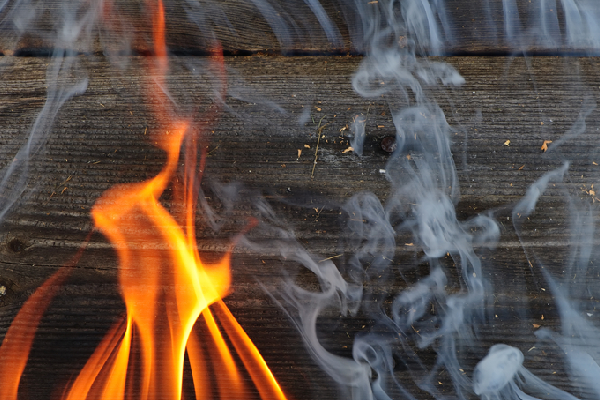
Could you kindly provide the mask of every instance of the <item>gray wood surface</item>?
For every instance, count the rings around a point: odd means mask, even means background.
[[[592,217],[598,209],[590,188],[600,186],[600,156],[596,147],[600,116],[596,108],[588,114],[586,131],[548,154],[539,150],[545,140],[558,141],[600,95],[600,80],[596,58],[516,58],[456,57],[444,59],[455,67],[467,81],[462,87],[425,87],[425,92],[441,106],[454,130],[452,148],[460,181],[461,199],[456,211],[462,221],[488,209],[501,225],[501,237],[496,251],[480,250],[486,275],[495,292],[494,317],[481,327],[477,344],[461,356],[468,374],[494,343],[508,343],[526,352],[526,367],[543,379],[571,391],[559,349],[546,344],[535,349],[537,325],[559,330],[556,304],[542,276],[541,267],[560,277],[569,258],[569,218],[565,192],[590,205]],[[228,83],[225,112],[210,132],[204,185],[207,202],[223,216],[224,225],[217,233],[199,219],[198,235],[201,254],[209,260],[225,252],[229,242],[257,211],[251,200],[264,197],[274,208],[279,226],[293,228],[299,244],[323,259],[340,256],[341,205],[358,191],[371,191],[385,202],[390,190],[383,172],[390,156],[379,148],[381,139],[395,133],[388,106],[380,99],[361,99],[353,90],[349,81],[362,59],[355,57],[226,57]],[[89,79],[87,92],[68,101],[58,114],[43,151],[31,159],[27,191],[0,225],[0,282],[8,291],[0,300],[0,332],[5,332],[24,300],[53,272],[73,256],[93,227],[89,211],[103,191],[119,183],[140,182],[158,173],[166,156],[152,145],[152,133],[160,124],[145,102],[146,77],[139,73],[153,58],[122,58],[113,66],[103,57],[77,59]],[[68,284],[62,287],[42,321],[23,380],[23,398],[40,399],[74,376],[104,334],[125,309],[116,286],[116,256],[108,241],[98,233],[94,233]],[[232,258],[233,290],[226,303],[255,342],[290,398],[336,399],[336,386],[311,359],[288,318],[256,281],[273,291],[278,287],[283,271],[299,271],[300,267],[279,257],[277,250],[258,252],[238,245]],[[4,57],[0,96],[0,167],[6,166],[23,144],[46,95],[45,74],[50,59]],[[206,73],[208,58],[173,58],[169,83],[184,116],[211,106],[215,84]],[[563,184],[552,186],[545,192],[518,240],[513,227],[511,209],[538,177],[562,165],[565,158],[573,162]],[[342,318],[332,309],[319,322],[324,346],[335,353],[350,357],[354,334],[369,328],[369,317]],[[424,253],[409,237],[399,237],[394,263],[402,273],[390,285],[388,299],[427,274],[428,267],[418,261]],[[345,151],[349,145],[347,125],[359,114],[367,117],[364,156]],[[240,200],[229,214],[214,185],[240,183]],[[263,229],[251,231],[248,237],[259,244],[271,239]],[[300,272],[296,280],[309,288],[317,285],[309,272]],[[418,393],[406,372],[398,368],[398,378]],[[435,355],[425,352],[422,359],[432,366]],[[317,140],[318,121],[326,126]],[[441,392],[450,381],[440,376]],[[536,260],[530,267],[525,254]],[[313,171],[318,141],[318,162]],[[599,277],[590,275],[590,286]]]
[[[341,55],[363,53],[368,46],[365,42],[362,29],[364,16],[386,8],[377,1],[355,2],[351,0],[321,0],[316,8],[301,0],[286,1],[264,0],[191,0],[165,1],[167,41],[170,51],[176,54],[201,55],[211,53],[216,39],[228,55],[246,55],[250,53],[275,54]],[[508,54],[525,52],[550,55],[595,53],[598,48],[594,27],[599,23],[593,5],[575,2],[571,13],[581,19],[567,23],[566,14],[561,5],[543,7],[538,1],[528,2],[523,1],[505,2],[498,0],[447,0],[443,2],[430,2],[430,22],[423,23],[426,30],[434,27],[440,39],[440,48],[436,50],[426,44],[417,51],[435,51],[450,55],[480,54]],[[85,13],[59,2],[48,1],[37,4],[37,13],[33,15],[27,11],[34,7],[22,2],[9,2],[2,11],[3,21],[0,25],[0,51],[7,55],[50,55],[54,49],[64,49],[87,53],[151,54],[152,23],[143,0],[91,3],[95,8],[87,8]],[[80,24],[85,21],[90,31],[74,29],[64,23]],[[412,10],[421,10],[420,2],[412,2]],[[417,17],[412,13],[408,20],[418,26]],[[65,32],[78,34],[76,38],[65,36]],[[410,39],[414,39],[414,33],[406,33]],[[359,10],[356,3],[364,7]]]

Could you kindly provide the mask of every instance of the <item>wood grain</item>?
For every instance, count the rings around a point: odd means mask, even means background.
[[[461,357],[468,375],[493,343],[509,343],[526,352],[526,366],[541,378],[568,390],[574,389],[565,376],[560,350],[546,343],[528,352],[537,342],[534,323],[558,331],[559,321],[553,296],[541,274],[541,267],[560,277],[569,261],[570,225],[566,193],[589,207],[589,218],[596,218],[597,202],[589,190],[598,185],[600,158],[596,147],[600,116],[596,108],[586,117],[587,130],[554,151],[543,153],[540,148],[544,140],[558,141],[599,96],[600,81],[595,58],[511,58],[457,57],[442,59],[453,65],[467,81],[462,87],[424,87],[429,97],[438,102],[454,130],[452,150],[460,181],[461,198],[456,211],[461,221],[486,211],[499,221],[502,235],[496,251],[477,249],[495,296],[489,322],[479,327],[479,339]],[[355,250],[339,242],[346,228],[341,223],[341,206],[358,191],[371,191],[384,202],[391,190],[383,172],[390,156],[379,148],[381,138],[395,133],[390,111],[382,99],[360,99],[349,83],[361,57],[227,57],[228,82],[226,107],[217,124],[209,129],[208,161],[204,176],[204,194],[209,205],[218,213],[223,224],[217,232],[199,219],[199,250],[206,259],[218,257],[252,216],[258,216],[255,200],[262,199],[272,205],[276,218],[269,223],[294,230],[298,243],[319,257],[340,261]],[[88,91],[67,102],[55,119],[44,150],[31,159],[27,191],[0,226],[0,284],[7,287],[7,295],[0,297],[0,332],[4,332],[27,296],[76,252],[93,226],[89,211],[102,192],[116,184],[143,181],[160,171],[166,156],[154,147],[152,137],[160,122],[146,104],[147,75],[139,72],[155,60],[150,57],[128,57],[110,61],[102,57],[79,57],[80,71],[87,71]],[[125,310],[116,285],[116,257],[110,244],[98,233],[94,233],[70,281],[52,303],[43,320],[22,383],[24,398],[41,399],[74,376],[109,327]],[[285,391],[293,398],[337,399],[337,387],[312,360],[290,320],[256,281],[276,292],[284,271],[295,274],[298,284],[317,290],[315,278],[292,261],[283,259],[272,245],[273,231],[260,228],[250,232],[247,237],[266,248],[260,252],[241,245],[234,250],[232,294],[225,300],[265,357]],[[45,81],[49,58],[4,57],[0,96],[0,163],[5,167],[23,143],[44,102],[48,85]],[[173,58],[168,83],[181,116],[188,117],[214,106],[215,80],[211,77],[209,57]],[[395,295],[428,273],[421,249],[406,235],[398,237],[395,262],[398,273],[389,285],[368,289],[384,295],[387,307]],[[330,309],[318,322],[324,345],[333,352],[350,357],[354,334],[370,328],[370,316],[343,317]],[[518,239],[512,224],[511,207],[525,194],[528,187],[543,174],[561,166],[567,158],[572,163],[564,182],[546,190]],[[345,151],[349,145],[348,130],[343,129],[359,114],[368,117],[364,156]],[[229,212],[218,187],[238,183],[238,200]],[[417,392],[406,372],[398,367],[398,378]],[[455,283],[458,276],[450,258],[446,262],[450,280]],[[433,365],[434,353],[422,353],[426,365]],[[319,121],[327,125],[319,140],[316,134]],[[318,162],[311,177],[318,140]],[[596,300],[590,300],[584,307],[593,311]],[[590,271],[589,287],[599,278]],[[71,73],[60,79],[72,80]],[[170,192],[163,197],[168,205]]]
[[[353,0],[320,0],[318,10],[312,9],[307,2],[299,0],[283,1],[217,0],[164,1],[166,17],[166,39],[171,53],[181,55],[210,55],[217,41],[227,55],[271,54],[298,55],[332,55],[363,54],[369,46],[362,34],[364,14],[378,9],[378,2],[368,2],[367,10],[359,10]],[[36,15],[28,13],[29,8],[20,2],[9,3],[3,10],[3,22],[0,26],[0,51],[7,55],[50,55],[55,50],[89,54],[152,54],[152,27],[150,15],[143,0],[93,3],[93,12],[82,14],[76,3],[68,6],[54,0],[40,3]],[[433,19],[441,39],[440,53],[450,55],[519,54],[523,53],[549,55],[597,53],[593,32],[586,33],[579,39],[570,41],[565,23],[565,13],[560,5],[555,9],[538,9],[535,2],[515,2],[515,12],[506,12],[501,0],[449,0],[437,3],[443,12],[437,12],[432,5]],[[65,27],[65,21],[81,23],[82,15],[91,15],[88,31]],[[543,28],[541,22],[543,18],[547,20],[556,19],[556,24]],[[431,48],[421,43],[417,45],[418,52],[431,52]],[[77,33],[75,37],[65,36],[65,32]],[[576,31],[571,24],[568,31]]]

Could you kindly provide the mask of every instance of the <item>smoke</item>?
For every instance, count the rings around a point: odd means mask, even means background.
[[[489,350],[489,354],[478,363],[473,373],[473,386],[475,393],[485,400],[507,399],[533,400],[537,398],[524,392],[522,388],[530,393],[539,394],[556,399],[576,400],[575,397],[544,382],[523,367],[524,356],[522,352],[514,347],[500,344],[492,346]]]
[[[260,255],[274,252],[288,263],[295,263],[316,280],[314,287],[298,284],[298,269],[286,270],[277,290],[262,283],[298,330],[314,360],[340,389],[340,397],[357,400],[420,399],[423,391],[438,399],[464,399],[478,396],[483,399],[575,399],[572,395],[547,383],[525,367],[529,356],[507,338],[505,343],[484,343],[482,328],[490,325],[495,311],[494,295],[501,291],[492,284],[482,253],[494,251],[505,229],[497,222],[498,210],[482,211],[465,220],[459,217],[460,181],[452,150],[452,139],[459,129],[448,124],[444,111],[428,94],[428,87],[458,88],[467,82],[452,65],[423,56],[443,55],[454,40],[451,14],[443,0],[404,0],[342,1],[337,4],[348,26],[347,36],[364,56],[350,83],[356,93],[367,100],[384,100],[394,123],[396,146],[384,169],[389,191],[385,199],[368,192],[356,193],[336,208],[340,214],[339,259],[325,259],[301,245],[289,224],[282,222],[265,198],[252,197],[254,209],[259,217],[259,227],[239,243]],[[0,4],[14,47],[26,35],[33,35],[53,51],[47,74],[47,98],[23,144],[11,162],[0,173],[0,221],[31,186],[29,170],[42,153],[60,109],[71,99],[86,92],[88,81],[84,66],[75,55],[95,53],[98,37],[103,52],[111,57],[117,68],[122,66],[117,55],[131,54],[134,36],[119,18],[103,21],[103,13],[115,14],[116,6],[109,2],[71,2],[56,11],[43,2],[21,1]],[[542,175],[511,208],[514,232],[523,243],[524,228],[550,184],[560,184],[571,210],[570,247],[562,278],[542,269],[559,312],[561,332],[543,329],[536,332],[541,344],[560,347],[573,385],[587,398],[600,396],[600,355],[595,351],[600,345],[600,332],[590,319],[585,300],[598,295],[596,289],[585,284],[585,278],[598,273],[594,266],[594,209],[571,194],[566,184],[572,162],[558,149],[587,132],[586,120],[596,108],[592,100],[585,103],[574,126],[548,147],[548,155],[558,155],[560,166]],[[564,32],[560,32],[557,13],[549,14],[544,10],[558,6],[554,0],[533,1],[529,7],[532,16],[522,14],[517,1],[503,0],[503,34],[512,49],[526,50],[531,46],[597,49],[599,6],[593,1],[561,0]],[[308,7],[331,48],[343,48],[345,32],[341,32],[322,2],[315,0],[285,2],[249,0],[249,8],[264,18],[284,53],[297,47],[298,37],[309,37],[314,26],[293,14],[296,7]],[[216,27],[240,38],[239,21],[232,21],[218,1],[186,1],[186,16],[195,24],[207,49],[218,45]],[[334,316],[369,320],[369,327],[354,335],[351,351],[341,355],[325,343],[318,320]],[[233,214],[241,196],[241,185],[212,183],[211,190],[222,202],[222,213],[213,210],[199,187],[199,204],[211,229],[219,231]],[[287,115],[285,108],[250,89],[232,70],[228,98]],[[364,140],[369,136],[367,112],[348,121],[353,136],[351,144],[357,157],[365,156]],[[215,87],[213,101],[236,118],[247,118],[228,105],[220,87]],[[522,244],[530,265],[543,266],[542,257]],[[39,24],[44,13],[56,13],[52,27]],[[188,71],[204,70],[205,64],[188,62]],[[305,111],[297,121],[308,122],[311,111]],[[490,345],[486,356],[477,350]]]
[[[599,45],[598,36],[600,9],[595,1],[581,0],[536,0],[525,3],[512,0],[502,0],[503,18],[503,36],[505,43],[495,43],[500,45],[504,45],[518,52],[525,52],[551,49],[560,52],[569,52],[596,53]],[[494,1],[484,0],[483,4],[485,9],[489,10]],[[491,25],[495,25],[493,21],[488,20]]]
[[[340,207],[342,218],[341,257],[334,260],[321,260],[298,244],[290,231],[280,227],[271,235],[285,239],[284,243],[270,243],[286,260],[296,262],[315,275],[319,289],[301,287],[293,275],[286,276],[282,289],[271,294],[286,311],[304,339],[307,348],[321,368],[339,385],[341,398],[364,399],[420,398],[422,390],[435,398],[467,399],[475,395],[483,399],[576,399],[573,395],[545,382],[524,366],[529,359],[505,337],[506,343],[495,343],[475,367],[468,354],[476,353],[482,342],[482,328],[493,322],[495,293],[501,293],[487,278],[489,274],[481,254],[495,249],[502,232],[494,210],[480,213],[467,220],[458,220],[456,207],[460,200],[458,173],[451,149],[455,129],[448,124],[443,111],[427,94],[426,87],[435,85],[460,86],[466,82],[450,64],[417,57],[417,53],[434,55],[443,53],[445,44],[451,40],[447,27],[450,23],[443,2],[381,1],[371,3],[355,2],[347,14],[357,18],[353,34],[366,53],[352,80],[354,91],[368,99],[385,99],[394,122],[397,147],[385,167],[390,193],[383,202],[372,193],[357,193]],[[600,369],[595,352],[598,331],[579,317],[577,309],[557,287],[548,271],[544,269],[544,276],[556,297],[563,329],[560,335],[541,329],[537,334],[539,339],[552,339],[563,351],[573,384],[583,392],[598,395],[597,383]],[[537,203],[549,185],[562,182],[572,164],[556,149],[587,131],[586,119],[596,106],[591,100],[584,104],[577,122],[562,137],[550,146],[549,155],[557,153],[563,166],[544,174],[527,189],[524,197],[512,206],[513,228],[522,241],[524,221],[533,216]],[[324,345],[324,333],[319,331],[319,318],[337,314],[351,318],[365,317],[372,322],[368,330],[355,334],[351,357],[339,355]],[[581,214],[572,224],[571,231],[575,232],[571,272],[586,275],[582,265],[589,262],[593,230]],[[517,3],[503,0],[505,38],[521,46],[530,32],[522,31]],[[570,47],[578,35],[567,29],[565,37],[541,38],[552,30],[555,21],[538,13],[536,40],[547,42],[562,40]],[[353,136],[351,144],[358,157],[364,154],[363,142],[368,135],[366,125],[367,115],[356,115],[349,125]],[[403,243],[419,250],[411,250],[418,266],[406,265],[407,251],[402,249]],[[539,265],[539,259],[525,248],[530,265]],[[404,272],[418,269],[424,276],[411,274],[414,280],[404,279]],[[584,4],[579,4],[580,15],[592,19]],[[258,252],[264,248],[248,240],[246,245]],[[267,211],[263,222],[274,218],[272,211]],[[546,7],[550,4],[536,4],[531,7]],[[396,282],[400,275],[405,282]]]
[[[596,257],[594,246],[595,222],[596,211],[590,204],[574,196],[565,187],[561,192],[569,205],[568,210],[570,214],[569,223],[570,240],[569,253],[563,265],[562,274],[552,274],[537,253],[529,251],[528,257],[541,267],[542,276],[546,281],[554,297],[559,314],[561,329],[560,334],[547,328],[536,330],[536,336],[540,339],[554,342],[563,352],[566,370],[579,394],[584,398],[594,398],[600,395],[600,386],[597,381],[600,376],[600,358],[597,349],[600,344],[600,332],[593,322],[594,308],[590,303],[597,294],[597,289],[590,278],[598,273],[594,261]],[[561,184],[568,171],[569,163],[565,162],[563,167],[547,173],[531,186],[523,200],[515,207],[515,211],[521,211],[520,220],[533,211],[540,196],[552,181]],[[573,128],[561,138],[561,144],[577,137],[573,132],[579,132],[585,123],[580,116]],[[513,213],[517,233],[521,232],[521,224],[517,222]],[[559,395],[555,398],[573,398],[569,395]],[[590,112],[585,108],[581,113],[587,116]]]
[[[44,105],[38,114],[25,141],[15,155],[10,163],[0,171],[0,221],[2,221],[14,205],[28,189],[36,189],[29,180],[29,172],[31,165],[40,154],[52,130],[53,123],[62,106],[73,97],[85,93],[87,86],[87,78],[81,67],[80,62],[74,55],[74,48],[90,48],[92,39],[91,30],[94,26],[99,11],[97,5],[90,7],[87,2],[64,4],[60,6],[59,18],[53,20],[54,26],[43,29],[38,27],[38,18],[46,11],[45,2],[19,1],[12,4],[1,24],[8,37],[13,37],[16,43],[23,34],[36,33],[44,43],[49,43],[52,50],[52,58],[46,74],[47,92]],[[0,5],[2,9],[8,7],[6,2]]]
[[[465,81],[450,65],[417,59],[414,49],[430,49],[433,54],[440,53],[443,41],[437,17],[444,16],[442,3],[381,1],[374,5],[355,4],[362,18],[363,43],[367,46],[367,54],[353,78],[354,90],[366,98],[386,98],[395,123],[397,148],[386,167],[386,176],[391,186],[391,195],[383,205],[374,194],[362,193],[353,196],[341,209],[346,223],[342,249],[348,256],[340,260],[340,269],[331,261],[319,262],[300,246],[282,246],[282,257],[296,261],[315,274],[321,291],[314,292],[295,285],[293,279],[288,278],[278,297],[301,333],[309,350],[319,364],[339,385],[346,399],[389,399],[397,392],[408,398],[415,398],[405,384],[397,379],[394,359],[409,363],[409,371],[418,387],[436,397],[442,397],[435,378],[442,369],[451,375],[455,395],[462,399],[472,388],[471,380],[464,375],[459,352],[477,336],[476,324],[485,322],[486,294],[490,287],[483,277],[481,261],[475,250],[475,244],[494,247],[499,235],[498,224],[487,215],[480,215],[468,221],[459,222],[454,208],[459,198],[458,178],[450,147],[451,128],[446,122],[443,111],[424,94],[422,85],[461,85]],[[338,356],[326,350],[319,340],[317,322],[319,315],[332,307],[338,307],[342,315],[356,315],[359,311],[375,322],[369,332],[356,335],[351,359]],[[390,281],[396,269],[397,237],[401,234],[411,235],[411,244],[423,249],[422,261],[430,265],[430,275],[411,284],[393,299],[391,308],[385,307]],[[357,116],[352,124],[354,150],[360,156],[365,135],[365,116]],[[448,254],[460,272],[459,285],[448,292],[448,272],[443,266]],[[436,355],[436,360],[430,369],[414,349],[428,349]]]

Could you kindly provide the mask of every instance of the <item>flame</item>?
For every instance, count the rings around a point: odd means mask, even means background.
[[[0,348],[0,388],[0,400],[16,400],[21,376],[26,365],[30,349],[34,338],[35,328],[39,323],[48,304],[47,298],[55,295],[59,286],[68,277],[69,269],[63,267],[55,273],[40,287],[34,293],[27,301],[16,316],[8,330]]]
[[[145,182],[115,186],[103,194],[91,211],[96,227],[105,234],[117,250],[119,261],[118,279],[126,307],[126,315],[111,328],[81,371],[64,393],[63,400],[102,399],[118,400],[136,397],[144,400],[161,399],[181,400],[185,356],[187,351],[197,400],[214,397],[244,399],[248,390],[224,336],[228,338],[263,399],[285,400],[285,396],[259,352],[222,300],[228,293],[231,279],[230,268],[230,251],[215,264],[203,263],[197,250],[195,234],[196,195],[206,154],[198,151],[201,129],[195,127],[192,121],[180,119],[169,126],[163,126],[155,141],[167,154],[166,164],[159,174]],[[34,334],[31,328],[24,334],[20,321],[33,318],[34,328],[41,318],[45,307],[37,307],[64,280],[65,272],[61,269],[29,299],[16,318],[0,348],[0,361],[18,358],[17,365],[0,362],[0,400],[16,400],[20,376],[25,366]],[[165,27],[163,6],[160,0],[150,7],[153,11],[155,62],[149,69],[149,96],[155,112],[161,121],[169,120],[164,78],[169,68],[164,32]],[[181,214],[171,215],[160,202],[160,197],[169,186],[175,194],[173,202],[185,211]],[[217,49],[214,63],[225,88],[222,52]],[[184,178],[180,184],[176,176],[182,146],[185,167]],[[209,332],[211,339],[208,343],[200,343],[198,330]],[[218,111],[214,110],[200,120],[214,120]],[[15,348],[15,337],[23,337]],[[215,385],[209,377],[212,369]]]

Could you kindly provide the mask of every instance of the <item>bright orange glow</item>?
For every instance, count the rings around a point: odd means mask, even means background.
[[[55,273],[40,287],[34,293],[27,301],[16,316],[7,332],[0,348],[0,375],[1,381],[0,400],[16,400],[20,379],[27,362],[31,346],[33,342],[36,327],[39,323],[48,304],[48,300],[55,295],[59,287],[67,277],[70,271],[66,266]]]
[[[231,278],[229,252],[214,264],[202,263],[197,249],[195,233],[196,198],[206,156],[200,137],[202,130],[190,118],[162,126],[153,136],[157,144],[167,155],[166,163],[158,175],[142,183],[118,185],[105,192],[91,211],[96,226],[110,241],[117,250],[119,261],[118,278],[127,314],[111,328],[78,375],[64,392],[63,400],[107,399],[118,400],[137,398],[144,400],[164,399],[181,400],[186,352],[190,364],[196,399],[224,398],[247,399],[249,390],[236,360],[240,359],[262,399],[286,399],[261,355],[222,300],[228,293]],[[16,400],[20,378],[26,364],[36,328],[51,297],[70,270],[62,268],[31,296],[13,322],[0,349],[0,400]],[[168,71],[168,62],[162,1],[148,5],[153,13],[155,55],[149,68],[148,96],[154,112],[160,121],[173,120],[174,113],[169,113],[170,102],[165,93],[165,77]],[[222,51],[216,50],[213,65],[224,92],[226,85]],[[159,200],[167,188],[173,188],[173,209],[185,211],[172,216]],[[213,109],[199,120],[214,121],[218,110]],[[183,180],[176,179],[179,164],[185,165]],[[199,331],[212,339],[201,343]],[[229,343],[235,348],[237,355],[232,354]]]
[[[112,350],[117,347],[118,341],[122,338],[125,333],[123,321],[121,320],[111,328],[97,348],[93,356],[89,359],[76,382],[74,383],[66,400],[77,400],[78,396],[89,393],[92,385],[111,355]]]
[[[50,301],[57,293],[60,287],[69,276],[73,266],[77,264],[91,236],[91,232],[85,240],[83,245],[70,262],[61,268],[48,279],[32,294],[22,307],[10,326],[0,347],[0,400],[16,400],[21,376],[26,365],[34,338],[36,329]]]
[[[224,328],[237,351],[258,390],[263,399],[270,398],[282,400],[286,398],[263,358],[243,329],[237,322],[234,316],[222,301],[218,301],[216,310],[222,317],[220,320]]]

